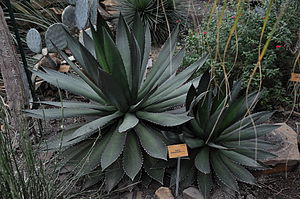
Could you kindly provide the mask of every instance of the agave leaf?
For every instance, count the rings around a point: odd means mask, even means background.
[[[198,138],[192,138],[185,136],[184,137],[184,141],[189,147],[190,148],[192,149],[197,148],[204,146],[204,141]]]
[[[246,169],[241,166],[234,163],[228,158],[225,156],[220,155],[221,158],[226,165],[233,174],[237,179],[238,180],[242,182],[254,185],[256,184],[256,181],[253,175]]]
[[[197,180],[198,186],[202,193],[205,199],[207,199],[211,190],[213,187],[213,181],[211,173],[207,174],[204,174],[198,171],[197,178]]]
[[[229,102],[229,108],[221,114],[223,115],[219,121],[220,125],[217,125],[216,132],[220,132],[220,130],[223,130],[229,126],[233,123],[238,119],[244,116],[249,109],[250,111],[253,106],[253,103],[258,100],[257,95],[256,91],[255,93],[253,93],[248,96],[237,99],[230,99],[235,101],[231,102]],[[249,106],[250,104],[250,108]]]
[[[155,91],[150,97],[149,95],[149,99],[145,101],[142,107],[149,107],[149,108],[153,106],[160,106],[160,103],[166,102],[164,103],[166,104],[173,100],[174,98],[181,99],[181,98],[186,96],[188,89],[190,85],[188,82],[187,84],[186,84],[182,86],[181,87],[169,92],[170,93],[165,93],[165,95],[158,98],[154,95]],[[179,102],[182,104],[184,104],[184,102]],[[165,104],[164,107],[166,106]],[[158,88],[159,90],[159,87]]]
[[[216,175],[221,182],[231,189],[237,192],[238,192],[238,185],[232,173],[228,168],[224,162],[223,162],[218,153],[215,153],[210,156],[211,162],[212,167]]]
[[[274,148],[274,144],[268,143],[269,142],[264,142],[260,140],[246,140],[244,141],[236,141],[222,142],[222,145],[230,149],[250,149],[248,150],[255,149],[270,149]]]
[[[69,140],[70,143],[72,140],[85,135],[85,134],[89,134],[104,127],[108,124],[114,121],[114,120],[122,115],[122,113],[118,112],[116,112],[110,115],[105,116],[95,120],[84,125],[79,128],[74,132]]]
[[[153,95],[153,100],[151,97],[151,101],[148,102],[150,103],[154,103],[158,100],[164,99],[168,94],[169,96],[172,92],[176,92],[176,89],[183,85],[190,77],[191,77],[193,73],[199,69],[204,63],[208,57],[208,54],[206,54],[196,62],[174,77],[172,76],[160,86],[157,90]],[[190,86],[189,84],[184,90],[184,93],[188,93],[187,92]]]
[[[100,12],[101,11],[98,11],[97,16],[97,22],[96,27],[97,25],[97,30],[102,29],[102,28],[105,29],[110,36],[112,39],[114,35],[113,34],[110,28],[106,22],[106,21],[102,16]]]
[[[167,41],[166,42],[163,46],[157,58],[157,59],[147,77],[145,82],[143,83],[139,93],[140,93],[140,96],[144,96],[151,88],[157,84],[157,82],[164,72],[168,66],[172,58],[175,48],[177,40],[177,36],[179,31],[178,26],[171,34]]]
[[[143,56],[142,64],[141,69],[140,75],[139,86],[140,87],[143,81],[146,74],[146,69],[148,64],[149,56],[151,49],[151,36],[149,26],[150,25],[146,24],[145,31],[145,45],[144,47],[145,48],[140,47],[142,56]],[[144,49],[144,52],[143,50]]]
[[[197,120],[193,119],[188,123],[191,125],[191,126],[194,134],[199,138],[204,138],[204,131],[200,126]]]
[[[63,158],[59,163],[58,169],[60,169],[66,165],[68,163],[73,160],[76,156],[77,159],[83,151],[88,151],[92,145],[93,143],[93,141],[91,140],[83,142],[82,142],[77,145],[76,148],[69,148],[65,150],[60,154]]]
[[[46,142],[41,145],[41,150],[46,151],[55,151],[60,149],[64,149],[67,147],[71,146],[73,144],[69,144],[67,141],[72,138],[72,134],[82,125],[84,125],[81,123],[79,124],[78,124],[73,127],[63,129],[62,131],[48,139]]]
[[[116,45],[119,51],[123,61],[126,73],[128,80],[129,87],[132,88],[132,70],[131,63],[132,65],[130,46],[130,33],[129,28],[124,19],[120,14],[118,21],[117,29],[116,34]]]
[[[175,74],[178,69],[181,65],[185,54],[185,48],[182,48],[172,59],[163,73],[160,77],[158,81],[158,85],[161,85],[163,83],[174,74]]]
[[[120,85],[122,89],[124,89],[127,94],[127,99],[130,99],[130,95],[128,83],[128,78],[127,78],[125,69],[124,64],[119,51],[116,46],[113,40],[110,36],[106,30],[103,31],[104,39],[104,46],[103,46],[107,62],[110,68],[109,74],[110,72],[111,74]]]
[[[60,102],[44,101],[37,101],[39,102],[34,102],[36,103],[50,105],[58,107],[69,108],[74,108],[89,109],[93,109],[101,111],[108,111],[106,112],[116,111],[115,107],[111,106],[107,106],[99,104],[86,103],[74,101],[64,101]]]
[[[76,60],[78,61],[83,68],[93,80],[95,82],[97,82],[98,68],[100,68],[99,64],[98,63],[95,59],[93,55],[76,39],[73,37],[71,35],[67,30],[64,31],[65,35],[66,39],[67,39],[68,47],[71,51]]]
[[[134,105],[131,106],[131,109],[134,113],[134,111],[141,110],[143,106],[150,96],[157,90],[157,86],[155,87],[151,90],[149,92],[147,95],[145,95],[143,99]]]
[[[151,156],[155,158],[166,160],[167,158],[167,152],[165,143],[162,140],[159,135],[159,133],[152,129],[151,129],[140,123],[134,128],[134,129],[139,138],[141,144],[146,152]]]
[[[216,144],[212,142],[208,142],[208,144],[206,144],[212,148],[219,149],[224,149],[224,150],[228,149],[228,148],[218,144]]]
[[[95,42],[95,46],[96,56],[98,61],[103,68],[104,71],[107,72],[111,72],[111,70],[106,57],[104,48],[104,32],[106,31],[109,35],[112,39],[113,38],[113,34],[106,22],[101,15],[99,11],[97,14],[97,33],[93,25],[91,25],[91,27],[93,39]]]
[[[253,159],[239,153],[234,151],[224,150],[220,150],[222,156],[223,155],[224,155],[236,163],[247,166],[252,167],[259,167],[260,165],[257,161]]]
[[[105,104],[105,99],[106,99],[102,92],[92,80],[81,71],[82,70],[68,58],[68,55],[62,51],[58,49],[57,50],[59,53],[64,59],[71,67],[86,83],[98,94],[100,99],[99,100],[100,103]],[[98,83],[100,82],[95,81]]]
[[[210,76],[209,69],[207,69],[201,77],[199,81],[199,83],[197,89],[197,95],[198,95],[208,90],[209,85],[210,81]]]
[[[85,175],[89,173],[93,170],[98,166],[99,166],[101,162],[101,158],[102,154],[112,135],[108,133],[101,139],[96,141],[93,145],[91,149],[91,151],[86,160],[84,164],[82,165],[80,170],[77,175],[78,177]]]
[[[102,170],[104,170],[109,166],[116,161],[121,154],[123,150],[126,139],[126,134],[128,133],[120,133],[116,130],[115,130],[112,135],[112,136],[106,146],[101,156],[101,166]]]
[[[101,25],[99,25],[99,19],[97,19],[97,32],[93,26],[91,26],[92,33],[93,39],[95,43],[95,49],[96,57],[100,65],[105,72],[110,72],[110,69],[106,59],[105,52],[103,46],[104,46],[104,42],[103,29]],[[98,14],[98,18],[99,16],[101,14]]]
[[[130,113],[126,113],[124,117],[123,121],[119,127],[118,130],[120,133],[125,132],[135,127],[139,122],[139,120],[134,114]]]
[[[88,49],[91,54],[95,57],[96,57],[95,47],[93,39],[90,36],[86,31],[82,31],[83,33],[83,40],[85,48]]]
[[[141,64],[142,62],[141,51],[139,47],[138,42],[135,37],[133,33],[131,33],[130,42],[131,54],[132,68],[130,77],[132,78],[131,83],[132,81],[132,85],[131,89],[133,104],[136,103],[138,97],[138,93],[140,82],[139,82],[141,74]]]
[[[242,86],[242,80],[238,80],[238,81],[234,83],[232,89],[230,93],[230,103],[232,103],[238,96],[241,90]]]
[[[92,109],[82,108],[78,109],[68,108],[57,108],[53,109],[45,109],[29,110],[25,110],[23,111],[27,114],[26,115],[36,118],[43,119],[55,119],[62,118],[60,119],[78,116],[87,115],[101,115],[104,113],[101,111]]]
[[[139,12],[136,12],[134,18],[133,22],[132,31],[138,43],[139,48],[141,49],[145,49],[145,38],[146,40],[145,33],[146,33],[144,25],[138,13]],[[141,51],[141,55],[142,54],[145,52]]]
[[[275,154],[271,153],[261,149],[250,149],[252,150],[246,149],[235,149],[234,151],[239,153],[256,160],[266,160],[277,157]]]
[[[61,166],[60,168],[66,167],[66,168],[74,170],[76,173],[80,171],[81,167],[84,163],[86,160],[86,159],[90,153],[91,147],[93,144],[94,140],[90,142],[88,142],[89,144],[78,153],[70,158],[67,158],[67,159],[60,162]],[[63,153],[62,155],[64,155]]]
[[[187,114],[186,113],[180,114],[172,114],[165,112],[161,113],[147,112],[138,111],[136,114],[138,118],[145,120],[146,120],[155,124],[158,124],[162,126],[177,126],[186,122],[192,119],[192,117],[187,116]]]
[[[196,109],[197,107],[196,114],[196,118],[198,122],[199,127],[204,130],[203,131],[204,137],[208,137],[207,133],[211,133],[209,132],[206,133],[205,130],[206,126],[207,126],[210,119],[211,110],[212,104],[212,91],[209,91],[206,96],[203,97],[198,103]]]
[[[163,180],[165,171],[165,168],[163,167],[159,167],[158,160],[159,162],[159,160],[152,158],[148,156],[146,156],[145,159],[145,164],[144,162],[143,166],[147,174],[153,179],[162,184],[163,184]]]
[[[196,116],[200,114],[196,114],[198,113],[193,111],[193,107],[197,106],[202,100],[203,102],[203,98],[207,96],[204,96],[208,93],[204,92],[202,93],[195,98],[191,103],[189,111],[190,113],[190,115]],[[200,124],[200,123],[198,123],[198,124],[201,129]]]
[[[109,167],[105,173],[105,179],[106,187],[109,193],[119,182],[120,182],[124,175],[124,172],[118,161],[117,161]]]
[[[273,113],[274,112],[262,111],[264,112],[260,112],[252,114],[240,120],[239,120],[224,130],[221,134],[221,135],[225,135],[234,131],[235,130],[239,130],[244,129],[244,128],[253,126],[254,124],[258,125],[265,121],[269,119]]]
[[[279,125],[269,124],[261,124],[259,125],[245,129],[241,129],[241,130],[238,129],[227,134],[223,135],[222,135],[215,141],[236,141],[241,140],[254,139],[262,136],[268,133],[269,133],[279,127]]]
[[[255,124],[258,125],[263,123],[270,119],[271,117],[274,113],[275,112],[263,111],[265,112],[260,112],[261,114],[259,118],[258,116],[255,120]],[[251,122],[248,127],[251,125],[253,125]]]
[[[184,94],[177,97],[172,98],[161,102],[150,105],[144,108],[145,111],[154,112],[162,112],[167,111],[173,108],[178,106],[182,106],[184,103],[186,98],[186,94]]]
[[[187,112],[190,108],[190,106],[195,97],[196,97],[197,91],[193,84],[192,84],[188,91],[185,105],[186,109]]]
[[[101,89],[105,95],[113,105],[117,107],[121,112],[125,112],[127,111],[129,107],[128,94],[123,88],[119,86],[119,84],[113,76],[103,71],[99,70],[99,77],[101,80],[101,86],[100,84]]]
[[[101,169],[96,169],[98,170],[95,170],[87,175],[86,178],[87,179],[83,186],[84,186],[84,189],[86,189],[96,184],[101,181],[103,181],[105,176],[104,175],[104,174]]]
[[[81,79],[75,76],[67,75],[64,74],[50,69],[45,69],[44,68],[45,72],[37,71],[33,71],[32,69],[32,73],[40,77],[49,83],[61,89],[63,89],[71,92],[78,95],[83,96],[94,101],[101,102],[102,102],[102,100],[96,92],[85,82]]]
[[[209,174],[211,172],[210,165],[210,154],[209,156],[210,151],[208,147],[204,147],[200,149],[200,150],[196,156],[195,161],[194,160],[196,168],[201,172],[205,174]]]
[[[141,169],[142,168],[143,160],[142,153],[140,147],[140,145],[135,135],[134,136],[134,132],[129,132],[126,139],[126,143],[124,151],[123,160],[123,168],[126,174],[133,180]]]

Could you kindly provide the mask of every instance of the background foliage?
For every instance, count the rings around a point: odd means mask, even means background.
[[[221,24],[218,24],[221,15],[221,10],[219,10],[212,15],[211,22],[208,17],[205,19],[204,24],[200,26],[198,31],[189,30],[186,40],[187,44],[187,54],[185,58],[185,65],[193,62],[197,56],[207,50],[212,54],[208,65],[210,65],[214,68],[217,75],[222,71],[222,64],[225,65],[227,71],[236,79],[241,78],[243,82],[243,88],[247,87],[248,82],[254,67],[257,62],[259,49],[261,49],[268,38],[273,26],[276,22],[279,12],[280,6],[286,6],[277,2],[272,8],[265,32],[261,42],[260,37],[265,17],[266,6],[262,8],[256,8],[250,7],[245,3],[243,7],[244,11],[241,16],[237,25],[237,28],[230,42],[224,59],[224,51],[228,37],[237,15],[236,9],[233,5],[229,5],[224,14]],[[263,108],[271,108],[280,105],[285,105],[292,104],[292,98],[287,92],[288,80],[293,67],[294,56],[297,40],[297,33],[299,26],[295,20],[299,14],[296,3],[291,2],[287,6],[284,17],[280,21],[272,38],[270,45],[262,62],[262,87],[266,90],[260,103]],[[258,89],[260,82],[260,76],[257,72],[252,81],[251,89]]]

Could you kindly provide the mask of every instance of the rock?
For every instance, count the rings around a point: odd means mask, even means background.
[[[133,192],[129,192],[125,194],[122,198],[123,199],[134,199],[134,195]]]
[[[198,191],[200,190],[194,187],[190,187],[186,189],[183,192],[183,198],[186,199],[204,199],[204,197],[200,191]]]
[[[158,199],[174,199],[174,196],[172,194],[170,189],[166,187],[160,187],[160,188],[156,190],[155,194]]]
[[[235,199],[236,197],[235,198],[235,194],[234,192],[230,193],[226,192],[221,189],[218,189],[214,191],[211,197],[211,199]]]
[[[256,199],[256,197],[251,194],[250,194],[246,196],[245,199]]]
[[[136,198],[134,199],[143,199],[143,192],[139,191],[136,193]]]
[[[69,71],[70,66],[68,65],[60,65],[58,71],[61,72],[65,72],[65,73]]]
[[[278,128],[271,132],[271,133],[267,134],[265,140],[270,142],[276,146],[268,151],[271,152],[277,155],[277,157],[270,159],[265,162],[264,163],[271,166],[275,166],[280,164],[284,164],[288,166],[294,165],[298,163],[300,159],[300,156],[298,148],[297,137],[297,133],[289,126],[285,123],[281,123],[281,127]]]

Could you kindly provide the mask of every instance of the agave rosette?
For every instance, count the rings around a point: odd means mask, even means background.
[[[78,75],[65,74],[48,69],[32,72],[53,85],[89,99],[92,103],[76,102],[41,102],[58,108],[31,110],[25,110],[28,115],[37,118],[50,119],[86,116],[87,119],[85,123],[66,128],[55,137],[48,140],[46,144],[48,150],[64,149],[64,164],[73,163],[80,163],[78,176],[89,174],[97,169],[97,173],[106,170],[106,183],[110,191],[126,174],[131,180],[138,178],[142,167],[149,176],[162,183],[165,168],[156,163],[167,159],[166,145],[159,129],[161,127],[171,127],[180,125],[192,119],[185,111],[176,114],[170,110],[184,104],[187,92],[191,84],[187,82],[193,73],[202,66],[207,57],[203,57],[179,74],[176,73],[182,61],[184,54],[184,48],[175,54],[176,39],[178,32],[178,28],[174,30],[162,48],[150,72],[146,75],[147,66],[151,45],[149,28],[143,26],[141,21],[137,16],[132,31],[128,26],[124,19],[120,16],[115,37],[99,13],[96,31],[92,26],[93,40],[85,33],[83,34],[84,46],[65,30],[68,46],[81,68],[71,62],[63,51],[58,52]],[[100,179],[98,174],[93,179]]]
[[[259,98],[259,93],[255,92],[245,96],[241,94],[241,81],[230,84],[232,88],[229,96],[225,94],[226,89],[225,85],[212,88],[210,85],[210,75],[207,70],[202,76],[197,87],[191,86],[187,98],[186,107],[190,112],[190,116],[195,118],[184,125],[182,138],[190,149],[190,157],[192,161],[188,160],[183,160],[182,167],[182,185],[187,185],[197,180],[199,188],[207,198],[209,193],[215,184],[231,189],[239,192],[238,181],[251,184],[256,184],[255,179],[248,169],[261,169],[265,168],[261,161],[275,156],[267,151],[273,146],[260,138],[278,127],[277,125],[265,123],[273,113],[267,111],[255,113],[250,113],[255,105]]]
[[[121,12],[130,27],[133,26],[135,19],[135,15],[138,13],[144,23],[149,25],[149,27],[153,42],[156,44],[162,44],[167,38],[169,34],[169,30],[168,25],[172,28],[175,27],[177,22],[183,19],[184,14],[179,10],[184,10],[184,7],[181,5],[181,1],[176,0],[165,0],[161,1],[153,0],[121,0],[117,5],[117,9]]]

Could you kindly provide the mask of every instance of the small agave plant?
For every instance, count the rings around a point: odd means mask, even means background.
[[[193,119],[184,124],[182,140],[187,144],[190,149],[190,156],[191,160],[183,160],[181,170],[181,182],[184,187],[197,180],[199,188],[205,196],[207,198],[214,184],[219,184],[221,187],[230,189],[238,192],[238,181],[251,184],[255,184],[255,179],[247,169],[263,169],[264,165],[259,161],[270,158],[275,156],[265,150],[273,147],[269,143],[258,138],[270,132],[278,127],[277,125],[264,123],[273,114],[269,112],[250,113],[259,98],[257,92],[245,96],[240,93],[241,87],[241,82],[237,81],[233,85],[229,96],[225,94],[225,86],[215,87],[210,86],[210,75],[207,70],[200,79],[197,87],[191,86],[189,90],[186,103],[186,107]]]
[[[65,74],[48,69],[32,72],[53,85],[89,99],[91,103],[66,101],[60,102],[40,102],[40,103],[55,106],[54,108],[24,111],[31,117],[46,119],[56,119],[82,116],[86,118],[85,122],[66,127],[56,136],[46,141],[45,150],[63,150],[62,154],[64,158],[61,165],[78,165],[77,176],[87,176],[91,179],[88,184],[91,185],[101,180],[101,176],[104,176],[109,191],[126,175],[132,180],[139,179],[142,170],[146,171],[147,175],[161,183],[164,175],[164,168],[159,162],[167,159],[166,144],[160,130],[161,127],[171,127],[180,125],[192,119],[185,111],[174,113],[174,108],[181,107],[185,104],[185,99],[191,83],[187,83],[193,73],[199,69],[207,58],[207,54],[179,74],[175,73],[180,66],[184,55],[184,48],[175,54],[176,39],[178,32],[178,28],[172,33],[162,48],[150,72],[146,76],[148,58],[151,46],[151,39],[149,28],[143,26],[141,20],[137,17],[132,31],[121,15],[115,37],[99,13],[98,14],[97,29],[92,28],[92,38],[84,32],[84,45],[74,38],[66,30],[64,35],[69,48],[81,67],[71,62],[63,51],[56,49],[78,75]]]

